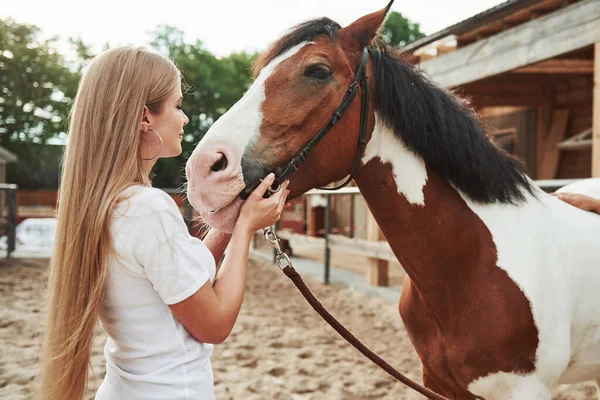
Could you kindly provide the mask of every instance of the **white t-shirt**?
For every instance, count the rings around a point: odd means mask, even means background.
[[[200,240],[190,235],[175,201],[161,190],[149,187],[135,186],[125,191],[112,216],[110,231],[115,252],[109,259],[105,299],[99,318],[109,337],[105,345],[106,375],[96,395],[97,400],[145,399],[194,400],[214,399],[213,376],[210,361],[213,345],[198,342],[173,315],[168,306],[180,302],[193,294],[209,280],[214,280],[216,266],[212,254]]]

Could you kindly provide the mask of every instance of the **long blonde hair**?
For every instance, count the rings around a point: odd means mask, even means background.
[[[159,112],[163,103],[181,83],[179,70],[171,61],[156,53],[135,47],[121,47],[106,51],[93,59],[81,80],[71,113],[69,136],[64,156],[58,202],[58,223],[53,255],[50,265],[48,288],[49,297],[47,325],[41,358],[41,395],[43,399],[61,399],[77,400],[83,398],[87,389],[88,367],[94,332],[103,298],[107,259],[112,248],[108,231],[111,214],[120,194],[130,185],[150,183],[142,161],[140,125],[145,104],[154,112]]]

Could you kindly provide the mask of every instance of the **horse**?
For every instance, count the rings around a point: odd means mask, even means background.
[[[290,170],[290,198],[346,178],[350,173],[406,274],[398,309],[409,336],[420,358],[424,386],[451,399],[549,400],[553,385],[600,379],[600,216],[576,208],[542,191],[525,173],[522,163],[495,145],[482,122],[467,100],[436,84],[386,44],[377,34],[391,5],[363,17],[344,27],[325,17],[298,24],[271,45],[253,65],[254,82],[241,99],[217,120],[194,150],[186,165],[188,200],[210,227],[231,232],[244,200],[240,194],[273,171]],[[600,195],[598,179],[562,190],[575,191],[587,186],[596,196]],[[361,93],[362,101],[346,101],[350,91]],[[315,145],[311,140],[328,125],[329,129]],[[337,119],[340,104],[346,104],[343,117]],[[312,142],[309,154],[301,152]]]

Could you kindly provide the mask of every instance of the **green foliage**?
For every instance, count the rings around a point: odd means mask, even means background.
[[[394,11],[389,14],[382,30],[383,39],[388,44],[392,46],[404,46],[424,36],[424,35],[420,30],[419,24],[410,21],[400,13]]]
[[[22,144],[43,144],[64,130],[70,102],[76,91],[78,76],[67,67],[64,58],[56,51],[54,39],[38,40],[39,29],[35,26],[16,23],[13,19],[0,20],[0,145],[19,156],[18,169],[23,175],[30,175],[44,166],[42,148],[45,146],[26,146]],[[15,169],[12,165],[8,172],[14,179]],[[35,186],[37,182],[27,182]]]
[[[82,68],[95,54],[81,39],[71,38],[68,43],[76,59],[67,61],[57,50],[58,44],[57,39],[39,40],[39,28],[9,20],[0,20],[0,145],[17,155],[19,162],[15,165],[9,165],[9,181],[18,183],[23,187],[39,188],[57,186],[60,148],[49,148],[46,144],[49,139],[63,136],[66,131],[69,108],[75,95]],[[154,185],[162,187],[179,187],[183,179],[183,166],[195,146],[213,123],[244,94],[251,82],[249,67],[254,54],[236,53],[219,59],[205,48],[200,40],[190,44],[184,42],[182,31],[170,26],[160,26],[152,35],[151,46],[172,59],[182,71],[185,91],[183,109],[190,119],[183,144],[184,152],[179,158],[159,160],[155,172]]]

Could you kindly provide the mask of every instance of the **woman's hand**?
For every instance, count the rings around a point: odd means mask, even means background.
[[[574,206],[586,211],[590,211],[600,213],[600,199],[593,198],[585,195],[570,193],[553,193],[551,194],[566,202]]]
[[[255,231],[264,227],[272,225],[280,218],[288,193],[287,189],[289,182],[283,183],[280,191],[265,199],[263,195],[273,183],[275,177],[271,173],[250,195],[243,205],[234,230],[228,250],[213,285],[209,280],[197,291],[185,300],[169,306],[173,313],[196,339],[204,343],[221,343],[229,336],[237,318],[244,296],[248,263],[249,246],[250,240]]]
[[[280,219],[282,211],[286,203],[287,196],[289,192],[287,188],[289,184],[289,180],[287,180],[281,185],[281,189],[276,193],[272,194],[269,198],[263,198],[264,193],[272,186],[275,179],[274,173],[270,173],[250,195],[241,207],[240,214],[236,223],[236,228],[243,228],[252,233],[264,227],[271,226]]]

